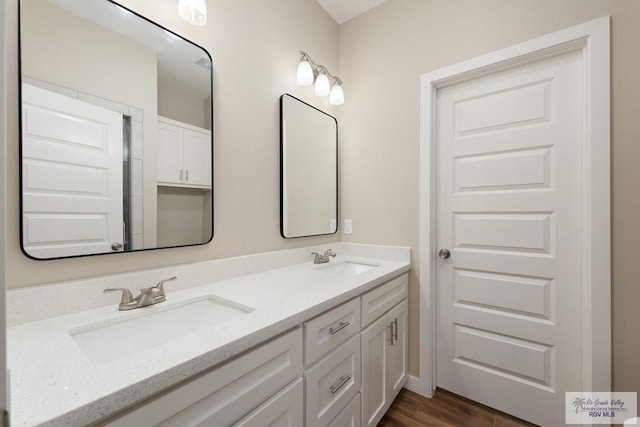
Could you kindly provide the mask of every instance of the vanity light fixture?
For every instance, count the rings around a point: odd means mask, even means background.
[[[178,13],[183,19],[191,24],[199,26],[206,24],[207,20],[207,8],[205,0],[179,0],[178,5]]]
[[[324,66],[313,61],[306,52],[300,51],[302,56],[297,69],[296,80],[299,85],[304,86],[309,86],[315,82],[314,89],[314,93],[318,96],[325,96],[329,95],[329,102],[333,105],[342,105],[344,102],[344,92],[342,86],[343,83],[340,78],[331,74]],[[332,86],[329,79],[334,81]]]

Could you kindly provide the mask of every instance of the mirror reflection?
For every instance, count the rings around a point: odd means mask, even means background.
[[[280,99],[281,119],[281,235],[286,238],[331,234],[337,232],[338,207],[337,178],[337,122],[335,118],[286,93]]]
[[[212,237],[212,76],[210,55],[200,47],[108,0],[22,0],[20,6],[21,127],[22,245],[25,254],[37,260],[207,243]]]

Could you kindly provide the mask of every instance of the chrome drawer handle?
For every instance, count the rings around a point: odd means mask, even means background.
[[[334,335],[347,327],[351,325],[351,322],[340,322],[338,326],[334,328],[330,328],[329,331],[331,335]]]
[[[341,376],[338,384],[330,386],[330,390],[332,394],[334,394],[340,390],[347,382],[351,380],[351,376]]]
[[[395,345],[394,344],[394,341],[398,341],[398,320],[397,317],[394,321],[390,322],[390,324],[386,327],[390,329],[390,337],[388,338],[391,346]]]

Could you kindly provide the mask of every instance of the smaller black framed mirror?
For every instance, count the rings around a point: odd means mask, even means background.
[[[288,94],[283,94],[280,99],[281,215],[281,235],[285,238],[294,238],[332,234],[338,231],[338,131],[337,120],[330,115]]]

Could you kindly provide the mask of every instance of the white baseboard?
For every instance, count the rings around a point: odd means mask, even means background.
[[[404,386],[408,390],[427,398],[433,397],[433,393],[430,391],[423,390],[423,384],[421,384],[419,377],[414,377],[416,376],[409,375],[407,381]]]

